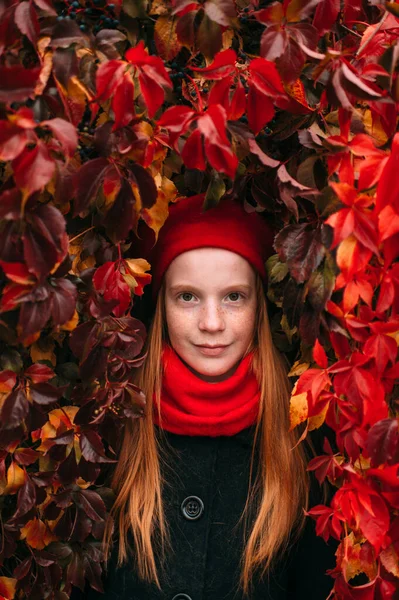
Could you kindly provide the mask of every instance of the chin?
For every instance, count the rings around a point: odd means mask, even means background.
[[[196,361],[195,365],[192,365],[192,368],[196,370],[202,377],[222,377],[225,375],[229,376],[231,374],[230,371],[235,370],[235,366],[237,365],[238,359],[233,361],[227,361],[220,358],[212,357],[212,358]]]

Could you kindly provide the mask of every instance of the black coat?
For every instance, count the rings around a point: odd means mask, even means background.
[[[249,427],[233,437],[194,437],[166,433],[168,441],[179,453],[171,455],[169,462],[176,474],[164,473],[169,484],[164,493],[166,516],[170,525],[173,554],[167,557],[166,572],[167,580],[162,579],[162,590],[140,583],[130,565],[115,569],[116,547],[111,556],[107,578],[104,582],[105,595],[86,588],[85,595],[75,588],[70,599],[110,600],[242,600],[243,596],[238,589],[239,563],[242,552],[242,528],[233,529],[243,511],[248,489],[248,476],[254,427]],[[277,568],[263,581],[256,579],[253,593],[249,600],[326,600],[334,580],[325,574],[326,570],[334,567],[336,543],[327,544],[314,533],[314,521],[308,518],[304,532],[299,540],[278,564]],[[310,507],[320,502],[313,491]],[[314,488],[317,494],[318,485],[317,481]]]

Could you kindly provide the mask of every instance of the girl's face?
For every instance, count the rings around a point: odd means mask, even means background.
[[[165,301],[167,328],[172,347],[193,373],[205,381],[214,382],[221,381],[231,376],[237,367],[254,335],[256,308],[255,272],[249,263],[241,256],[228,250],[211,247],[206,247],[184,252],[173,260],[165,274]]]

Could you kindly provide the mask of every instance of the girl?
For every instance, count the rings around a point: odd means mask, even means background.
[[[153,271],[152,290],[155,308],[146,344],[147,356],[136,381],[148,398],[145,417],[128,421],[111,484],[117,496],[103,540],[109,560],[102,594],[86,587],[84,596],[75,588],[71,598],[139,600],[326,600],[333,580],[324,572],[335,565],[334,550],[314,534],[313,522],[303,516],[309,501],[309,484],[303,447],[289,430],[289,405],[290,387],[284,363],[271,339],[265,294],[265,261],[272,252],[273,235],[259,212],[247,212],[239,201],[224,198],[217,207],[203,212],[204,195],[184,199],[171,206],[168,219],[161,230],[150,259]],[[309,505],[319,503],[314,494]]]

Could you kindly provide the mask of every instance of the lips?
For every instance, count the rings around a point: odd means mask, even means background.
[[[227,345],[198,345],[198,347],[205,348],[214,349],[223,348],[227,347]]]
[[[221,355],[228,346],[225,345],[221,346],[202,346],[198,345],[199,352],[206,356],[217,356]]]

